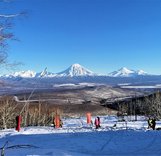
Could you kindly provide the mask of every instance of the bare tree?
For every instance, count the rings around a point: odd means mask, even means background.
[[[161,95],[159,91],[158,91],[153,95],[152,104],[152,113],[154,113],[159,120],[161,117]]]
[[[154,116],[158,118],[159,119],[161,119],[161,95],[160,91],[158,91],[150,95],[145,97],[144,100],[144,102],[142,108],[142,113],[143,111],[145,115]]]
[[[23,12],[19,13],[3,13],[2,9],[1,11],[0,9],[0,64],[1,66],[5,66],[7,68],[13,67],[14,66],[20,63],[13,62],[15,63],[9,63],[7,59],[8,57],[8,42],[11,40],[16,40],[16,39],[12,31],[14,19],[19,16],[26,13]],[[5,4],[10,2],[12,0],[0,0],[0,5],[2,6],[4,5],[5,7]]]
[[[1,118],[0,122],[1,128],[5,129],[8,128],[15,126],[14,123],[15,123],[16,111],[15,111],[18,105],[16,103],[13,98],[14,97],[9,97],[7,96],[0,99],[0,120]]]

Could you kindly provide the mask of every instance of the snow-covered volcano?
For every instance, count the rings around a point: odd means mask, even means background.
[[[98,75],[93,72],[87,69],[79,64],[74,64],[70,66],[70,67],[63,71],[56,74],[56,73],[49,72],[45,69],[44,71],[36,73],[36,72],[29,70],[25,71],[21,71],[17,72],[7,75],[4,75],[1,77],[6,78],[13,78],[17,77],[26,78],[38,78],[43,77],[47,78],[48,76],[48,78],[57,77],[64,77],[69,76],[67,77],[82,76],[96,76]]]
[[[59,73],[57,73],[57,76],[71,76],[69,77],[78,76],[94,76],[98,75],[93,72],[87,69],[79,64],[74,64],[70,66],[70,67],[63,71]]]
[[[0,77],[7,78],[41,78],[46,78],[63,77],[79,77],[88,76],[97,77],[97,78],[102,76],[115,77],[132,77],[143,76],[147,75],[152,76],[152,75],[146,73],[145,71],[141,70],[131,70],[125,67],[122,68],[116,71],[112,72],[107,75],[103,75],[97,74],[84,67],[79,64],[74,64],[70,66],[70,67],[63,71],[58,73],[48,72],[46,67],[45,70],[37,73],[31,70],[23,71],[16,72],[8,75],[4,75]]]
[[[129,68],[124,67],[122,68],[117,71],[112,72],[108,74],[108,76],[115,77],[129,77],[143,75],[148,75],[145,71],[141,70],[136,70],[138,71],[127,69]]]

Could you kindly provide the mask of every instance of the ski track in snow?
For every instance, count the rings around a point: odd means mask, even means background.
[[[157,156],[161,155],[161,131],[153,131],[147,129],[147,122],[143,116],[138,118],[139,121],[134,121],[122,122],[118,122],[118,118],[114,116],[105,116],[101,118],[101,128],[97,130],[92,126],[86,124],[86,118],[77,118],[63,119],[63,128],[54,129],[53,127],[42,126],[32,127],[27,127],[21,128],[20,132],[18,132],[13,129],[0,130],[0,148],[8,141],[8,143],[5,148],[5,152],[6,156],[95,156],[99,155],[102,156],[106,156],[133,155],[137,156],[148,155]],[[157,121],[157,127],[161,127],[161,122]],[[133,117],[128,117],[124,119],[133,119]],[[115,123],[117,127],[112,127]],[[23,145],[22,147],[18,147],[18,145]],[[94,120],[95,116],[91,118]]]

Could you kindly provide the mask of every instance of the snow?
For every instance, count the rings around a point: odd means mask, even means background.
[[[35,77],[36,78],[52,78],[56,76],[56,74],[51,72],[48,72],[46,67],[45,70],[41,72],[36,74]]]
[[[74,64],[72,65],[67,69],[59,73],[57,73],[57,76],[71,76],[69,77],[78,76],[95,76],[97,75],[93,72],[87,69],[79,64]]]
[[[35,72],[31,70],[26,70],[28,71],[21,71],[13,73],[9,75],[5,75],[2,77],[12,77],[10,78],[15,77],[21,77],[28,78],[32,78],[36,76],[36,72]]]
[[[140,76],[144,76],[146,75],[153,76],[142,70],[132,70],[125,67],[122,68],[116,71],[110,73],[106,75],[102,74],[97,74],[88,69],[77,63],[75,64],[73,64],[65,70],[61,72],[56,73],[50,72],[47,71],[47,66],[43,72],[40,72],[36,73],[36,72],[31,70],[23,71],[16,72],[8,75],[4,75],[0,77],[7,78],[13,78],[17,77],[28,78],[46,78],[63,77],[68,77],[85,76],[101,76],[118,77],[129,77]]]
[[[121,86],[127,86],[132,84],[130,83],[121,83],[117,85]]]
[[[111,73],[109,73],[109,76],[116,77],[126,77],[130,75],[136,73],[132,70],[130,70],[125,67],[122,68],[117,71],[115,71]]]
[[[79,64],[74,64],[70,66],[70,67],[63,71],[58,73],[49,72],[46,70],[48,68],[45,68],[45,70],[43,72],[39,72],[37,73],[33,71],[29,70],[25,71],[21,71],[17,72],[7,75],[4,75],[0,77],[6,78],[4,77],[9,78],[15,77],[30,78],[38,78],[42,77],[47,78],[60,77],[64,77],[68,76],[66,77],[81,76],[97,76],[97,74],[96,74],[88,69],[87,69]]]
[[[137,73],[139,75],[147,75],[147,72],[146,72],[142,70],[138,70]]]
[[[2,147],[7,141],[7,145],[5,147],[5,154],[8,156],[49,156],[88,156],[99,155],[103,156],[108,155],[114,156],[115,155],[134,155],[138,156],[143,155],[161,155],[161,141],[160,137],[161,135],[161,131],[154,131],[147,128],[147,122],[145,117],[138,117],[138,121],[129,121],[134,118],[133,116],[124,118],[126,122],[122,122],[115,116],[101,116],[101,128],[97,130],[91,125],[86,125],[86,117],[78,118],[63,118],[63,127],[55,129],[51,126],[41,127],[40,126],[34,127],[24,127],[18,132],[13,129],[0,130],[0,147]],[[157,127],[161,127],[161,122],[157,121]],[[95,117],[92,117],[93,122]],[[116,123],[116,127],[112,127],[115,125]],[[9,147],[14,146],[11,148]]]
[[[147,89],[145,88],[151,89],[156,88],[160,89],[161,87],[160,85],[146,86],[133,86],[129,85],[131,86],[121,86],[121,88],[125,88],[132,89],[132,88],[137,89]]]
[[[55,87],[77,87],[82,86],[80,87],[90,86],[88,87],[98,86],[102,84],[90,83],[76,83],[78,84],[71,83],[67,83],[65,84],[56,84],[52,86]]]
[[[108,74],[108,76],[115,77],[131,77],[141,75],[147,75],[147,72],[143,71],[144,70],[140,70],[134,71],[136,70],[131,70],[125,67],[122,68],[117,71],[112,72]]]

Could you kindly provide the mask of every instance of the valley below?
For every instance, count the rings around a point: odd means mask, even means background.
[[[31,74],[31,72],[23,73],[23,75],[9,76],[0,78],[0,97],[9,96],[13,97],[14,101],[19,105],[20,109],[28,102],[32,109],[37,109],[36,107],[41,104],[44,110],[46,106],[51,112],[55,112],[58,108],[64,116],[82,116],[88,112],[90,112],[95,115],[99,114],[102,115],[112,114],[116,115],[118,112],[118,107],[106,107],[108,103],[112,104],[121,101],[125,101],[128,99],[132,99],[142,97],[150,94],[161,89],[161,76],[153,75],[148,75],[143,73],[143,75],[135,75],[139,73],[134,72],[132,77],[130,71],[124,68],[120,71],[111,76],[96,75],[88,70],[77,64],[75,64],[63,72],[58,75],[51,75],[51,73],[47,73],[46,75],[40,76],[42,73],[34,77],[24,77],[24,74],[29,75]],[[129,77],[126,75],[130,73]],[[80,73],[85,75],[79,75]],[[122,74],[119,77],[118,74]]]

